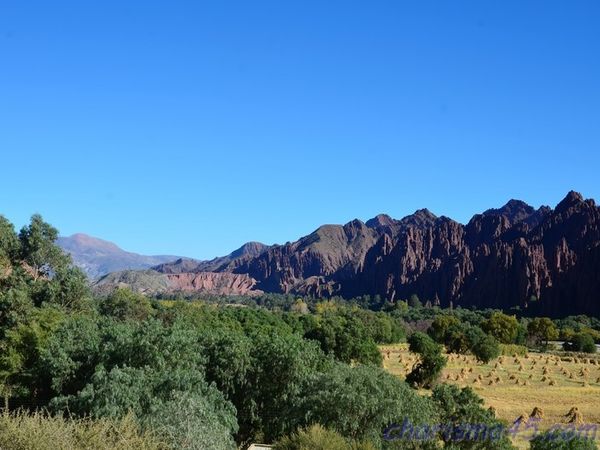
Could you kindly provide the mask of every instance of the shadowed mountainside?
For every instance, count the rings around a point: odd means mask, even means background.
[[[379,295],[391,301],[408,298],[412,293],[443,306],[452,305],[505,308],[529,308],[542,315],[583,314],[600,315],[600,303],[597,299],[600,286],[600,210],[592,199],[586,200],[577,192],[570,192],[553,210],[546,206],[536,209],[521,201],[512,200],[502,207],[477,214],[465,225],[446,217],[437,217],[425,208],[399,220],[381,214],[366,222],[354,220],[344,225],[325,225],[295,242],[268,247],[258,244],[250,244],[225,257],[206,262],[179,261],[154,267],[156,276],[170,274],[179,276],[166,290],[194,292],[191,274],[212,273],[203,277],[216,278],[210,283],[233,287],[231,291],[220,289],[221,293],[245,294],[259,291],[323,296],[340,295],[348,298],[363,295]],[[230,280],[227,274],[245,276],[244,282]],[[99,285],[109,285],[115,281],[109,277],[100,281]],[[200,284],[199,292],[208,285]]]

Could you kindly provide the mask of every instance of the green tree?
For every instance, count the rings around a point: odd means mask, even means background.
[[[412,334],[408,339],[410,352],[419,354],[420,359],[406,378],[407,383],[415,386],[429,388],[437,381],[447,361],[447,360],[442,354],[442,349],[440,345],[436,343],[426,334],[417,332]]]
[[[14,227],[4,216],[0,215],[0,270],[4,268],[5,270],[9,268],[11,263],[16,261],[20,251],[20,245],[18,237],[15,232]]]
[[[13,406],[34,405],[47,401],[46,395],[48,390],[44,380],[40,378],[41,372],[39,366],[40,355],[53,331],[57,329],[64,317],[63,313],[56,308],[48,307],[33,310],[27,323],[20,323],[6,332],[6,336],[0,343],[0,385],[4,386],[6,397],[13,397]]]
[[[452,328],[460,326],[460,320],[455,316],[447,314],[443,314],[436,316],[427,332],[429,336],[437,342],[441,344],[445,344]]]
[[[558,330],[556,326],[552,321],[552,320],[546,317],[542,317],[540,318],[535,318],[530,321],[527,327],[527,331],[528,337],[538,345],[542,344],[547,346],[548,341],[557,339],[559,336]]]
[[[236,440],[241,443],[246,443],[259,436],[268,441],[277,439],[294,431],[297,427],[295,411],[305,395],[303,391],[304,382],[311,375],[327,366],[330,362],[326,359],[316,343],[305,340],[297,335],[280,333],[274,334],[260,332],[252,336],[251,356],[253,363],[248,369],[242,390],[235,396],[240,401],[235,403],[238,413],[240,430]]]
[[[409,306],[413,308],[421,308],[423,305],[417,294],[413,294],[409,297],[408,304]]]
[[[445,443],[446,448],[460,449],[503,450],[514,449],[508,437],[506,428],[502,423],[496,420],[491,412],[483,407],[483,400],[471,388],[467,387],[461,389],[455,385],[441,384],[433,388],[432,399],[440,414],[440,421],[445,427],[439,436]]]
[[[477,326],[472,326],[467,332],[467,338],[469,342],[469,348],[478,361],[486,363],[496,358],[500,355],[501,351],[498,341],[492,336],[485,333]]]
[[[574,334],[571,340],[564,343],[563,348],[568,351],[582,352],[587,353],[596,353],[597,349],[593,337],[589,334],[584,332],[580,332]]]
[[[514,343],[518,333],[518,327],[519,325],[517,320],[514,316],[510,316],[500,312],[493,312],[489,319],[483,322],[481,327],[484,331],[492,336],[502,343],[507,344]]]
[[[113,317],[122,320],[144,320],[152,316],[153,310],[151,303],[144,295],[136,293],[127,288],[118,288],[107,297],[100,302],[99,307],[100,312],[104,315]]]
[[[58,231],[48,223],[44,222],[42,218],[39,214],[35,214],[31,218],[30,224],[22,228],[19,234],[21,257],[22,261],[27,264],[31,271],[32,277],[36,280],[40,277],[46,277],[55,272],[67,266],[70,258],[54,243],[58,237]]]
[[[415,424],[422,424],[433,420],[435,414],[428,399],[419,395],[405,383],[380,368],[369,366],[358,366],[354,368],[337,362],[331,369],[311,375],[304,380],[302,401],[297,413],[299,417],[299,425],[318,423],[329,429],[337,430],[344,437],[356,440],[367,440],[381,446],[383,440],[383,430],[390,425],[402,423],[406,418]]]

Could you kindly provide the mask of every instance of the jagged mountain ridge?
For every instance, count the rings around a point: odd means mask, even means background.
[[[593,199],[586,200],[577,192],[571,192],[553,209],[545,206],[536,209],[519,200],[512,200],[502,207],[476,215],[465,225],[446,217],[438,217],[425,209],[399,220],[381,214],[366,222],[354,220],[344,225],[325,225],[295,242],[263,248],[258,252],[225,261],[221,264],[197,265],[191,273],[211,272],[213,277],[225,277],[229,274],[248,276],[252,285],[245,293],[257,291],[291,293],[319,296],[341,295],[347,297],[378,294],[390,300],[404,299],[414,293],[425,299],[438,299],[443,306],[452,305],[507,308],[531,308],[544,315],[581,314],[600,315],[600,304],[596,295],[600,290],[600,212]],[[179,289],[189,289],[184,283]]]

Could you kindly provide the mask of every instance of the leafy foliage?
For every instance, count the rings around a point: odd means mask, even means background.
[[[420,387],[424,387],[429,388],[437,381],[447,361],[447,359],[441,354],[442,350],[441,346],[433,341],[428,335],[421,333],[414,333],[409,338],[409,351],[420,354],[420,360],[406,378],[407,383]]]
[[[594,440],[578,434],[574,431],[555,429],[551,429],[544,433],[540,434],[533,439],[530,444],[530,450],[597,450],[597,446]]]

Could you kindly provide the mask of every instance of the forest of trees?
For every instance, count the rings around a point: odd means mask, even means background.
[[[600,337],[600,321],[578,316],[557,321],[540,318],[519,318],[496,311],[444,310],[424,306],[415,300],[389,304],[377,298],[320,301],[271,295],[256,299],[206,299],[202,301],[161,301],[120,288],[106,298],[94,298],[85,277],[54,243],[59,233],[37,215],[19,232],[0,215],[0,394],[4,400],[4,411],[0,423],[0,448],[32,448],[35,427],[81,427],[69,436],[86,436],[92,442],[90,428],[111,425],[107,436],[119,435],[137,442],[132,448],[197,449],[234,449],[255,442],[275,443],[279,449],[318,448],[316,442],[328,442],[324,448],[363,449],[460,448],[503,449],[513,448],[506,434],[495,440],[452,439],[452,434],[436,435],[425,441],[385,438],[386,427],[406,421],[422,424],[475,422],[504,428],[473,391],[439,383],[438,376],[445,363],[442,346],[459,353],[471,352],[482,362],[498,357],[504,345],[543,347],[550,341],[561,337],[570,351],[592,351]],[[408,341],[421,360],[405,382],[384,371],[378,345]],[[431,397],[420,395],[415,388],[433,388]],[[120,448],[107,437],[103,448]],[[54,448],[69,448],[67,444],[55,443]]]

